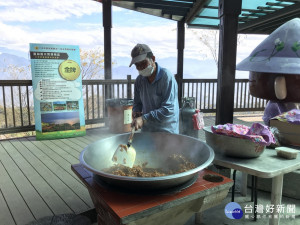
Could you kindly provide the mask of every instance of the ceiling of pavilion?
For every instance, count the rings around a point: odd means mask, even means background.
[[[177,21],[183,21],[191,28],[195,28],[218,29],[219,25],[218,10],[218,6],[219,0],[142,0],[113,0],[112,5],[136,11]],[[300,17],[300,0],[242,0],[242,11],[239,17],[239,33],[256,34],[269,34],[279,26],[293,18]]]

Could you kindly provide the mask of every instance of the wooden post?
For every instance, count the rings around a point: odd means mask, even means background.
[[[112,79],[111,66],[111,38],[112,18],[112,0],[103,0],[102,3],[103,20],[104,34],[104,79],[106,80],[110,80]],[[104,99],[110,99],[112,96],[111,89],[111,85],[105,85],[104,88],[104,95],[105,93]],[[108,119],[108,110],[106,106],[106,100],[105,102],[104,117]],[[106,126],[108,126],[108,120],[105,121]]]
[[[109,80],[112,79],[112,72],[111,70],[112,66],[111,61],[112,63],[111,44],[111,38],[112,18],[112,1],[110,0],[103,0],[102,3],[103,20],[104,34],[104,74],[105,80]],[[105,99],[111,98],[111,89],[110,85],[106,85],[105,88]]]
[[[217,100],[216,111],[216,119],[215,124],[233,123],[234,94],[235,77],[236,63],[237,36],[238,26],[238,17],[241,12],[241,8],[242,0],[219,0],[219,10],[220,24],[219,33],[219,47],[218,70]]]
[[[132,98],[132,94],[131,81],[131,75],[127,75],[127,99],[131,99]]]
[[[176,78],[178,86],[178,100],[181,108],[181,100],[183,96],[182,89],[183,70],[184,53],[185,29],[184,24],[186,24],[182,21],[178,21],[177,24],[177,71]]]

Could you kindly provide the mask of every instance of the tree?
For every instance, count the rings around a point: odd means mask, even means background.
[[[208,57],[207,53],[207,49],[214,60],[217,67],[218,67],[218,63],[219,45],[219,31],[217,30],[192,30],[193,34],[199,39],[201,43],[203,43],[206,48],[201,48],[200,51],[202,53]],[[239,45],[242,40],[246,38],[246,35],[238,35],[237,40],[237,45]]]
[[[104,54],[100,48],[95,48],[97,49],[84,50],[80,49],[81,66],[82,74],[82,79],[103,79],[104,77],[103,73],[101,73],[104,69]]]
[[[203,43],[205,48],[201,48],[200,51],[203,54],[207,56],[205,57],[209,57],[207,54],[207,49],[208,51],[213,59],[214,59],[216,66],[218,66],[218,56],[219,38],[219,31],[215,30],[192,30],[192,32],[198,39],[201,43]]]
[[[23,125],[29,125],[28,110],[28,104],[30,109],[30,111],[33,112],[33,107],[32,94],[33,90],[31,85],[28,88],[20,86],[21,87],[15,86],[10,87],[6,87],[2,87],[5,94],[0,101],[0,109],[4,109],[4,97],[5,99],[5,103],[6,111],[8,126],[12,126],[14,121],[15,121],[16,126],[21,126],[21,116],[22,118]],[[8,74],[10,80],[31,80],[31,72],[30,65],[24,66],[20,66],[10,64],[0,70],[2,72]],[[34,119],[34,115],[32,112],[29,116],[31,121],[35,120]],[[0,127],[4,127],[4,120],[1,120]],[[27,94],[29,97],[29,102],[27,99]],[[16,118],[13,121],[13,115]]]
[[[84,50],[80,49],[81,67],[81,72],[82,78],[83,80],[94,79],[104,79],[104,72],[103,74],[104,66],[104,55],[103,51],[99,48],[94,49]],[[97,89],[93,90],[93,85],[90,85],[90,87],[87,86],[83,86],[82,91],[84,103],[84,107],[85,113],[91,115],[96,110],[91,107],[91,104],[87,105],[87,102],[97,102],[97,94],[92,95],[94,94],[91,93],[97,91]],[[101,97],[100,95],[100,100],[99,104],[103,106],[103,96]],[[86,95],[88,91],[88,99],[86,99]],[[97,110],[96,113],[98,112]]]
[[[25,66],[21,66],[9,64],[4,69],[3,67],[0,71],[1,72],[5,73],[9,75],[9,79],[14,80],[31,80],[31,70],[30,65]]]

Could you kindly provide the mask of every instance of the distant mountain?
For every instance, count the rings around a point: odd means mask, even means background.
[[[184,58],[183,69],[183,78],[188,79],[193,79],[210,78],[212,79],[217,77],[217,67],[214,61],[215,60],[200,60],[188,58]],[[160,60],[158,60],[162,67],[168,68],[172,73],[176,74],[177,72],[177,58],[173,57],[175,58],[168,58]]]
[[[27,66],[30,65],[30,60],[29,60],[25,58],[10,54],[6,53],[2,53],[1,55],[0,53],[0,79],[4,80],[7,79],[12,79],[8,73],[2,72],[2,69],[6,68],[9,64],[10,65]]]
[[[188,58],[184,58],[184,78],[194,79],[209,78],[217,78],[217,66],[213,60],[200,60]],[[123,79],[127,77],[128,74],[132,75],[132,79],[135,79],[138,74],[137,70],[136,70],[135,66],[130,67],[128,66],[130,62],[130,58],[122,57],[117,57],[112,61],[116,62],[112,69],[112,75],[113,79]],[[177,58],[173,57],[168,57],[170,58],[157,59],[158,64],[162,67],[166,68],[174,74],[178,73],[177,72]]]
[[[6,66],[7,65],[13,65],[26,66],[30,64],[30,60],[26,59],[25,58],[10,54],[6,53],[2,53],[1,55],[0,53],[0,67],[2,68]]]
[[[202,79],[204,78],[213,79],[217,78],[217,66],[213,60],[200,60],[188,58],[184,58],[184,79]],[[112,69],[112,79],[126,79],[128,75],[132,75],[132,79],[135,79],[137,77],[138,73],[135,66],[129,67],[129,65],[131,58],[129,57],[116,57],[112,60],[114,63]],[[30,60],[25,58],[10,54],[6,53],[0,54],[0,79],[11,79],[8,74],[1,72],[1,69],[5,68],[8,65],[12,65],[25,66],[30,65]],[[173,74],[177,74],[177,61],[176,57],[170,57],[161,59],[157,58],[157,61],[161,67],[164,67],[170,70]],[[248,78],[248,72],[237,71],[237,78]]]
[[[112,79],[127,79],[127,75],[131,75],[133,80],[134,79],[138,76],[138,73],[135,67],[136,66],[129,67],[128,65],[126,66],[113,66],[112,69]]]

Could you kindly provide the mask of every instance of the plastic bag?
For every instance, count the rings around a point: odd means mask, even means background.
[[[204,124],[203,113],[198,109],[195,110],[196,113],[192,116],[193,122],[193,126],[194,130],[201,130],[204,126]]]

